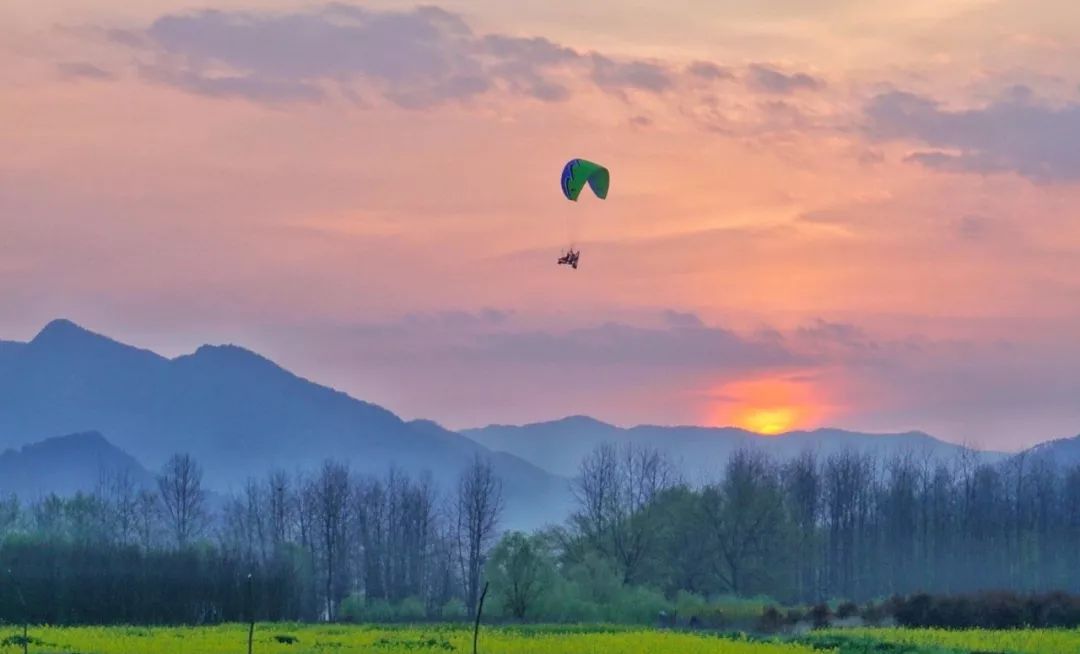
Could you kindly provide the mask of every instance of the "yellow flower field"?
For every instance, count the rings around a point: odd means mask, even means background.
[[[844,646],[841,650],[815,649],[806,644],[733,639],[707,635],[618,627],[609,628],[541,627],[481,629],[480,654],[812,654],[864,652],[863,646]],[[349,625],[308,625],[275,623],[256,626],[253,650],[254,654],[348,654],[358,652],[373,654],[471,654],[472,631],[462,626],[439,625],[416,627]],[[209,627],[30,627],[30,652],[37,654],[221,654],[246,652],[247,626],[232,624]],[[834,636],[842,640],[910,645],[936,652],[999,652],[1003,654],[1080,654],[1080,630],[1019,630],[1015,631],[915,629],[864,629],[815,631],[816,638]],[[0,627],[0,654],[22,654],[21,631],[11,626]]]
[[[534,629],[493,629],[482,629],[479,652],[486,654],[807,654],[823,652],[804,645],[754,642],[724,639],[702,635],[644,630],[618,630],[607,632]],[[320,625],[259,624],[256,628],[253,650],[254,654],[346,654],[356,652],[376,654],[416,654],[471,653],[472,631],[461,627],[439,626],[414,628]],[[247,626],[234,624],[201,628],[71,627],[32,627],[29,632],[31,652],[95,654],[218,654],[246,652]],[[16,629],[7,626],[1,633],[0,654],[22,652],[21,643],[12,639]]]
[[[1080,630],[1050,630],[1036,629],[1014,630],[980,630],[908,629],[899,628],[881,629],[868,628],[837,630],[821,633],[847,637],[864,637],[885,643],[943,647],[962,651],[999,652],[1011,654],[1080,654]]]

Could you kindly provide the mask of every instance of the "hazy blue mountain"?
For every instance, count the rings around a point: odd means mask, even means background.
[[[1024,452],[1028,462],[1034,462],[1043,461],[1062,468],[1069,468],[1080,465],[1080,435],[1074,437],[1054,440],[1038,444]]]
[[[734,427],[716,428],[685,426],[666,427],[645,425],[629,428],[621,428],[583,416],[573,416],[561,420],[520,426],[494,425],[482,428],[465,430],[460,432],[493,450],[514,454],[552,473],[569,477],[575,474],[582,457],[604,442],[622,443],[626,442],[656,447],[670,455],[690,477],[718,473],[731,453],[742,447],[760,448],[781,460],[788,460],[809,449],[825,457],[844,448],[884,455],[904,452],[941,458],[955,457],[966,448],[939,440],[920,432],[888,434],[871,434],[832,429],[797,431],[767,437]],[[979,451],[977,455],[981,460],[992,462],[1006,458],[1004,453]]]
[[[25,344],[17,342],[0,340],[0,363],[2,363],[25,347]]]
[[[492,425],[484,428],[463,430],[459,432],[492,450],[516,455],[550,472],[567,477],[574,476],[582,459],[601,443],[626,441],[626,430],[585,416],[573,416],[555,421],[529,424],[520,426],[504,425]]]
[[[347,461],[354,470],[382,475],[392,465],[414,474],[430,471],[436,482],[448,487],[476,453],[491,456],[484,446],[428,422],[406,423],[389,411],[296,376],[259,355],[237,346],[203,346],[192,354],[171,359],[117,342],[61,319],[50,323],[30,343],[5,345],[0,352],[0,447],[14,447],[60,434],[90,430],[107,434],[111,442],[155,470],[175,451],[188,451],[203,465],[209,487],[225,490],[250,475],[262,475],[274,466],[290,470],[314,468],[327,459]],[[505,484],[510,526],[523,526],[563,517],[569,496],[565,481],[512,456],[500,455],[492,458]]]
[[[85,432],[50,438],[18,449],[9,449],[0,454],[0,494],[16,493],[20,498],[31,500],[54,492],[61,495],[69,495],[78,491],[93,492],[104,474],[127,472],[134,483],[143,487],[152,487],[155,479],[138,461],[110,443],[98,432]]]

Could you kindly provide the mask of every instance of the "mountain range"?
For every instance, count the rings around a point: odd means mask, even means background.
[[[741,448],[758,448],[780,461],[789,460],[808,450],[824,457],[842,450],[853,450],[884,457],[904,453],[945,461],[965,451],[971,451],[979,461],[991,463],[1006,459],[1009,455],[1001,452],[974,450],[940,440],[921,432],[872,434],[833,429],[788,432],[774,436],[765,436],[734,427],[662,426],[643,425],[630,428],[621,428],[584,416],[573,416],[560,420],[519,426],[497,425],[460,431],[461,433],[493,450],[514,454],[556,474],[569,476],[574,474],[582,458],[602,442],[629,443],[656,448],[668,454],[684,472],[695,478],[701,475],[714,476],[732,453]]]
[[[33,499],[52,493],[67,497],[79,491],[88,492],[93,490],[110,474],[125,474],[136,487],[153,488],[154,476],[133,457],[110,443],[98,432],[85,432],[50,438],[18,449],[9,449],[0,454],[0,495],[14,494],[22,498]]]
[[[155,470],[174,452],[188,452],[202,465],[208,487],[222,491],[239,485],[247,476],[262,476],[275,467],[290,471],[312,469],[329,459],[346,462],[357,472],[383,475],[393,466],[413,474],[430,473],[437,484],[448,490],[458,475],[476,456],[489,458],[504,484],[509,526],[529,526],[562,519],[570,503],[568,482],[510,454],[494,453],[472,440],[427,421],[406,422],[387,410],[301,378],[252,352],[233,345],[200,347],[195,353],[171,359],[115,341],[65,320],[55,320],[28,343],[5,343],[0,350],[0,447],[17,447],[61,434],[95,431],[148,467]]]
[[[952,458],[966,449],[919,432],[874,435],[826,428],[765,437],[737,428],[639,426],[625,429],[584,416],[522,426],[497,425],[455,432],[427,420],[406,421],[383,408],[297,376],[256,353],[234,345],[204,346],[190,354],[170,359],[93,333],[67,320],[55,320],[29,342],[0,341],[0,448],[10,448],[0,456],[0,492],[17,492],[21,495],[92,489],[102,466],[127,468],[145,480],[174,452],[190,452],[203,466],[208,487],[221,492],[237,487],[247,476],[263,476],[269,469],[306,470],[330,459],[347,462],[354,471],[382,475],[392,466],[413,474],[429,473],[444,490],[452,487],[460,471],[477,455],[489,459],[505,485],[507,527],[526,528],[563,520],[573,502],[568,479],[574,475],[581,458],[602,442],[631,442],[659,448],[680,464],[687,477],[718,473],[729,454],[739,447],[758,447],[783,460],[809,449],[825,455],[847,447],[882,455],[904,451],[939,458]],[[1041,444],[1029,452],[1059,463],[1080,463],[1079,437]],[[975,456],[986,462],[1003,461],[1008,453],[974,451]]]

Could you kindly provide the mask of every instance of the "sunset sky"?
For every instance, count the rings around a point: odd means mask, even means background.
[[[618,424],[733,424],[768,433],[825,426],[872,430],[923,430],[953,441],[1007,450],[1080,432],[1080,37],[1080,4],[1065,0],[693,0],[680,4],[650,0],[527,3],[453,0],[421,6],[397,2],[6,0],[0,14],[0,339],[26,340],[57,316],[172,357],[206,343],[240,343],[305,376],[410,417],[428,417],[454,428],[587,414]],[[611,195],[569,203],[559,193],[559,171],[572,156],[602,162],[612,171]],[[583,251],[577,272],[554,262],[571,239]]]

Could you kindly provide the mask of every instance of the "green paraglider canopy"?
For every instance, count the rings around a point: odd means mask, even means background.
[[[565,166],[562,173],[561,182],[562,189],[566,198],[575,202],[587,182],[594,194],[601,199],[605,199],[608,193],[610,178],[608,169],[598,164],[579,158],[570,160]]]

